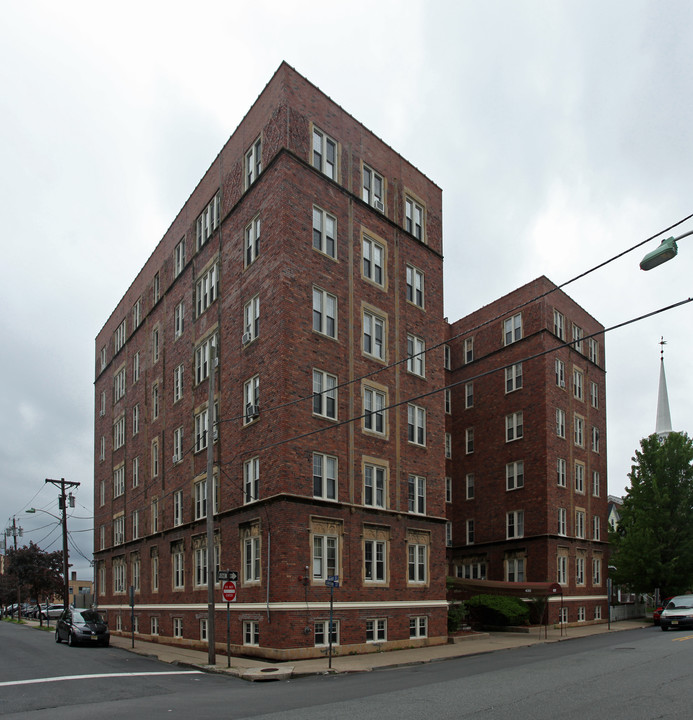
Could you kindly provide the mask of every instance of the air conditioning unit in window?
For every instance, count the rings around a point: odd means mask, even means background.
[[[381,212],[384,212],[384,203],[380,200],[376,198],[374,198],[372,204],[374,208]]]
[[[259,405],[254,405],[248,404],[246,407],[246,421],[249,421],[259,416]]]
[[[181,458],[178,455],[174,454],[172,460],[172,462],[174,465],[178,463]]]
[[[251,342],[252,338],[252,336],[250,332],[244,332],[242,336],[242,345],[244,346]]]

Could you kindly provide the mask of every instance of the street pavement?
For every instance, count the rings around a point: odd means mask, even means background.
[[[259,660],[216,653],[214,666],[208,664],[208,652],[146,641],[135,636],[134,647],[131,636],[111,635],[111,645],[138,654],[157,658],[163,662],[188,666],[210,672],[225,673],[248,680],[277,680],[308,675],[365,672],[381,669],[400,667],[439,661],[460,657],[551,642],[558,642],[593,635],[642,628],[653,627],[651,622],[642,618],[611,623],[610,630],[606,623],[565,627],[531,628],[529,632],[488,632],[463,635],[456,643],[354,655],[335,656],[331,660],[327,657],[273,663],[267,660]],[[38,621],[26,620],[27,625],[39,626]]]

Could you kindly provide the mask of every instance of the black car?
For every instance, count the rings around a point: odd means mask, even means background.
[[[96,610],[86,609],[70,609],[63,612],[56,625],[55,639],[58,644],[65,639],[71,647],[81,643],[90,644],[98,644],[107,647],[110,641],[110,633],[107,625],[100,614]]]

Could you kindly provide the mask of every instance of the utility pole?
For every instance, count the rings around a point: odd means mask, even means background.
[[[62,511],[62,522],[63,556],[63,570],[64,576],[63,599],[63,605],[66,610],[69,606],[69,574],[68,551],[67,514],[67,502],[66,487],[78,487],[81,483],[68,481],[63,478],[57,480],[46,478],[44,482],[53,484],[61,488],[61,493],[59,497],[59,507]],[[70,492],[69,498],[71,507],[74,507],[74,498]]]
[[[214,452],[214,408],[215,372],[217,361],[217,349],[214,344],[210,343],[209,350],[209,376],[207,422],[207,469],[206,492],[207,581],[208,595],[208,614],[207,625],[208,647],[208,665],[216,665],[215,644],[215,599],[214,595],[215,587],[215,573],[216,569],[214,547],[214,481],[213,474]]]
[[[23,528],[16,525],[16,517],[13,515],[12,522],[12,526],[7,528],[5,531],[5,537],[13,536],[14,550],[17,551],[17,537],[23,535]],[[18,584],[17,591],[17,601],[18,609],[17,613],[18,619],[21,619],[21,588]],[[5,552],[6,550],[6,543],[5,545]]]

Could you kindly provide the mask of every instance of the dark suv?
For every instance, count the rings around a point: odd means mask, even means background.
[[[110,633],[107,625],[100,614],[96,610],[72,608],[64,611],[57,622],[55,636],[56,643],[66,640],[70,646],[82,643],[89,644],[98,644],[107,647],[110,641]]]

